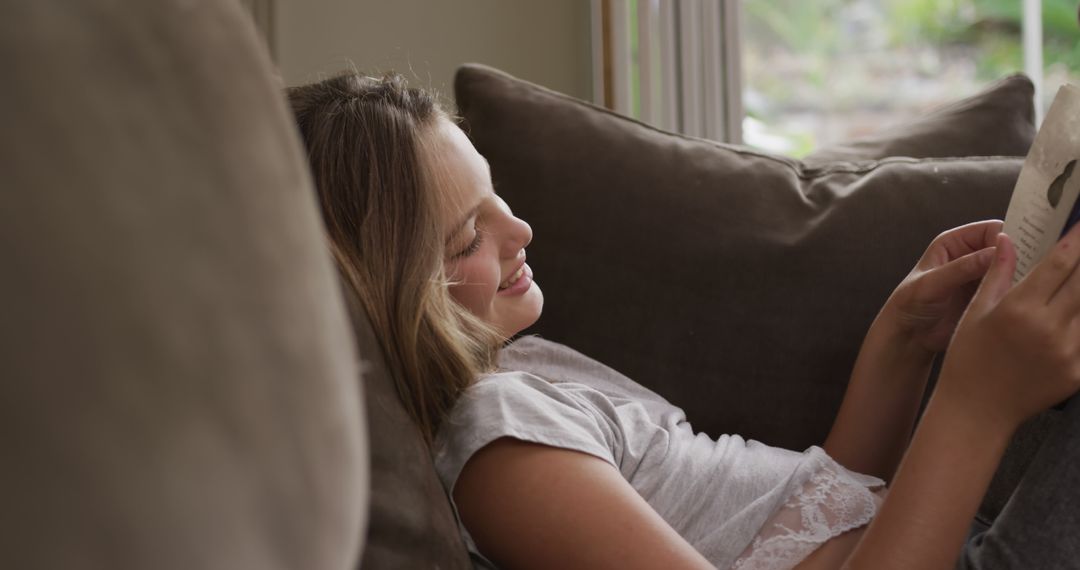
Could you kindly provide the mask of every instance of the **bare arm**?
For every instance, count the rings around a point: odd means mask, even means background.
[[[966,417],[953,406],[939,400],[935,395],[929,405],[882,508],[846,564],[846,568],[872,568],[876,570],[952,568],[972,520],[1012,434],[1012,428],[1003,425],[992,428],[983,422]]]
[[[898,331],[887,315],[882,314],[875,321],[862,346],[840,409],[823,447],[830,456],[849,469],[868,474],[890,481],[908,445],[932,363],[933,354],[911,342]]]
[[[824,447],[827,453],[847,468],[891,480],[909,443],[934,355],[945,348],[980,279],[989,267],[996,236],[1002,227],[999,220],[971,223],[946,232],[935,238],[917,264],[890,297],[870,328],[856,361],[844,399]]]
[[[503,438],[484,447],[467,462],[452,493],[464,524],[482,552],[500,567],[509,568],[656,569],[705,569],[713,566],[660,517],[611,464],[587,454]]]
[[[995,261],[956,330],[936,391],[882,509],[844,566],[851,568],[951,568],[980,500],[1013,432],[1022,421],[1075,393],[1080,385],[1080,271],[1080,225],[1058,242],[1050,256],[1016,287],[1009,289],[1017,254],[1004,234],[998,238]]]

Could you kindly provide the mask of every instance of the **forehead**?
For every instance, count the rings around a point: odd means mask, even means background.
[[[426,181],[439,197],[442,211],[446,212],[447,223],[457,220],[459,216],[473,208],[488,193],[490,185],[490,172],[486,161],[475,149],[465,134],[455,125],[446,119],[440,119],[433,128],[426,145]]]

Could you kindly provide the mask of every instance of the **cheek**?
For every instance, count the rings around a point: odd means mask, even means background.
[[[467,260],[458,264],[453,276],[458,283],[450,286],[449,291],[452,297],[459,303],[478,316],[484,316],[488,311],[497,290],[498,267],[483,263],[479,260]]]

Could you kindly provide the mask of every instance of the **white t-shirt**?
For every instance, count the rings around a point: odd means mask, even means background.
[[[482,377],[465,391],[435,438],[435,465],[448,495],[467,460],[481,448],[502,436],[587,453],[612,464],[665,521],[718,568],[791,568],[831,537],[869,523],[881,502],[870,490],[885,485],[880,479],[854,473],[840,466],[815,445],[800,453],[773,447],[735,435],[724,435],[716,440],[693,431],[682,410],[606,366],[564,346],[534,337],[525,337],[501,351],[499,372]],[[477,549],[466,529],[460,528],[476,567],[495,567]]]

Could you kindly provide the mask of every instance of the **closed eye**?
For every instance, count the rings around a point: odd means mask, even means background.
[[[483,239],[483,233],[478,227],[476,231],[476,236],[472,242],[463,250],[453,255],[451,259],[458,259],[470,256],[476,253],[479,249]]]

